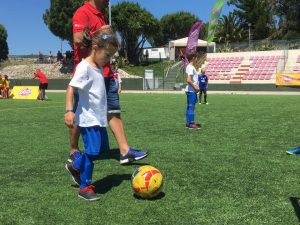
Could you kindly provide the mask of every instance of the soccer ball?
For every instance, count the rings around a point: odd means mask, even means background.
[[[154,197],[158,195],[160,192],[163,185],[163,177],[159,170],[152,166],[147,165],[139,167],[132,175],[131,180],[132,187],[136,195],[142,198],[149,199]]]

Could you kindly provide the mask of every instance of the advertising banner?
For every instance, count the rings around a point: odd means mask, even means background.
[[[200,30],[200,29],[202,25],[200,21],[197,21],[192,27],[189,34],[186,48],[185,55],[184,68],[186,68],[189,62],[187,58],[187,56],[189,53],[197,50],[198,41]]]
[[[280,74],[276,74],[276,86],[300,86],[300,74],[298,73],[284,73]]]
[[[36,100],[39,94],[39,87],[37,86],[14,86],[12,90],[12,98],[15,99],[34,99]]]
[[[207,42],[209,43],[213,41],[214,37],[215,30],[220,16],[221,11],[224,5],[225,0],[218,0],[215,4],[212,9],[211,14],[208,30],[208,35]]]

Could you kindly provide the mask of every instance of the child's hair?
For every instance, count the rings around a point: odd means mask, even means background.
[[[102,47],[108,50],[116,52],[118,50],[119,44],[117,39],[116,36],[111,28],[111,26],[107,25],[94,32],[91,32],[89,28],[86,27],[83,32],[83,45],[88,48],[90,48],[93,46],[91,45],[96,45],[100,47]]]
[[[198,57],[198,53],[195,51],[191,51],[193,52],[188,53],[187,58],[189,62]]]
[[[5,77],[3,78],[8,79],[8,76],[6,75],[3,76]]]

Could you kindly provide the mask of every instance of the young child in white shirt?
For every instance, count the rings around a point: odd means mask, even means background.
[[[76,124],[79,128],[82,135],[85,150],[83,154],[72,163],[72,168],[67,168],[72,174],[74,181],[80,185],[79,195],[78,196],[86,200],[91,201],[99,200],[99,198],[95,193],[92,185],[92,177],[94,164],[93,161],[97,159],[104,151],[108,149],[108,137],[106,129],[108,124],[107,119],[107,99],[102,66],[109,63],[110,59],[118,49],[118,41],[110,26],[105,26],[100,29],[92,33],[86,28],[84,32],[84,46],[90,48],[90,52],[89,56],[81,61],[77,66],[75,74],[72,79],[67,90],[66,97],[66,106],[65,123],[68,127],[72,127],[76,120]],[[79,99],[77,108],[75,114],[73,112],[73,93],[76,88],[79,94]]]

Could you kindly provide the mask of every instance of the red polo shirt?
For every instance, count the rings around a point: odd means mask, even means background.
[[[77,33],[83,31],[85,27],[89,27],[90,31],[93,32],[100,29],[103,26],[108,24],[105,21],[105,16],[104,12],[100,11],[96,8],[92,6],[89,2],[85,2],[84,5],[77,9],[77,10],[73,16],[73,33]],[[89,50],[86,48],[81,48],[75,45],[74,46],[74,52],[75,70],[77,65],[83,58],[86,58],[89,54]],[[102,67],[104,71],[104,76],[107,77],[112,74],[111,73],[110,66],[106,65]]]
[[[35,73],[33,78],[37,78],[35,77],[39,78],[40,83],[45,84],[43,83],[48,83],[48,81],[47,77],[44,73],[40,71],[40,72]]]

